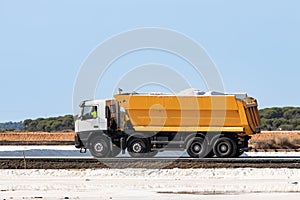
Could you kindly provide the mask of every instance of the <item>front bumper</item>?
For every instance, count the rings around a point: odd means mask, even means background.
[[[91,133],[92,132],[79,132],[75,133],[75,147],[78,148],[88,148],[88,140]]]
[[[78,148],[85,148],[78,134],[76,132],[75,137],[75,147]]]

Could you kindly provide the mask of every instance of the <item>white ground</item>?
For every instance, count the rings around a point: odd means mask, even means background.
[[[191,200],[195,199],[208,200],[241,200],[268,199],[277,200],[300,200],[300,170],[296,169],[255,169],[247,168],[245,169],[174,169],[170,170],[140,169],[99,169],[77,170],[0,170],[0,200],[17,199],[84,199],[140,199],[147,200],[154,199]],[[80,154],[79,151],[72,146],[0,146],[0,156],[22,156],[23,152],[27,156],[90,156],[90,154]],[[242,156],[286,156],[290,157],[295,156],[300,156],[300,153],[273,153],[247,153]],[[157,156],[180,156],[182,152],[164,152]]]
[[[209,200],[213,199],[232,200],[242,200],[264,199],[281,200],[285,199],[294,200],[299,200],[300,194],[300,170],[294,169],[258,169],[247,168],[243,169],[173,169],[169,170],[151,169],[124,169],[120,170],[110,169],[66,170],[0,170],[0,199],[107,199],[141,199],[145,200],[156,199],[185,199],[189,200],[194,199]]]

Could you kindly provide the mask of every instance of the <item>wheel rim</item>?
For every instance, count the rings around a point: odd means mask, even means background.
[[[230,148],[227,143],[220,143],[218,148],[220,153],[224,154],[228,153],[228,152]]]
[[[99,142],[95,144],[94,148],[95,152],[99,153],[103,152],[104,148],[104,145],[100,142]]]
[[[141,144],[139,143],[134,143],[132,147],[133,152],[136,153],[141,153],[143,148]]]
[[[190,143],[188,143],[187,153],[192,157],[195,158],[202,158],[206,157],[208,148],[208,145],[206,140],[202,138],[193,138]]]
[[[147,157],[150,151],[150,147],[149,147],[146,139],[140,138],[135,138],[130,141],[129,140],[129,144],[127,148],[128,149],[128,153],[133,157]]]
[[[202,148],[202,144],[198,142],[196,142],[192,144],[191,149],[193,153],[198,154],[201,152]]]

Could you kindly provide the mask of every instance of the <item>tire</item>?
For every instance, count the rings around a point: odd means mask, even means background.
[[[214,153],[217,157],[222,158],[231,158],[236,156],[238,152],[237,151],[237,145],[235,141],[231,139],[226,137],[224,137],[217,139],[218,140],[214,143],[213,150]]]
[[[187,153],[191,156],[189,157],[196,158],[204,158],[209,155],[208,148],[208,143],[204,138],[196,137],[197,138],[193,138],[188,142],[187,149]]]
[[[108,156],[110,152],[109,140],[106,137],[102,136],[98,136],[94,137],[90,140],[88,148],[91,154],[96,158],[103,158]]]
[[[128,141],[127,150],[130,156],[132,157],[139,158],[143,157],[147,157],[147,156],[150,152],[150,148],[148,140],[144,138],[133,138]]]

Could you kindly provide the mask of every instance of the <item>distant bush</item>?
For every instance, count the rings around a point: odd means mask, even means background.
[[[271,131],[276,130],[284,130],[288,131],[295,130],[300,130],[300,108],[298,107],[281,107],[283,108],[276,107],[272,107],[274,108],[269,108],[261,109],[260,112],[261,119],[262,125],[262,129],[265,130]]]
[[[0,123],[0,131],[12,131],[19,130],[23,130],[23,126],[21,121],[19,122],[12,122]]]
[[[65,131],[69,131],[74,130],[74,119],[72,115],[66,115],[64,116],[55,117],[47,118],[39,118],[34,120],[30,119],[27,119],[23,121],[23,124],[24,130],[34,132],[40,131],[43,132],[52,132]]]

